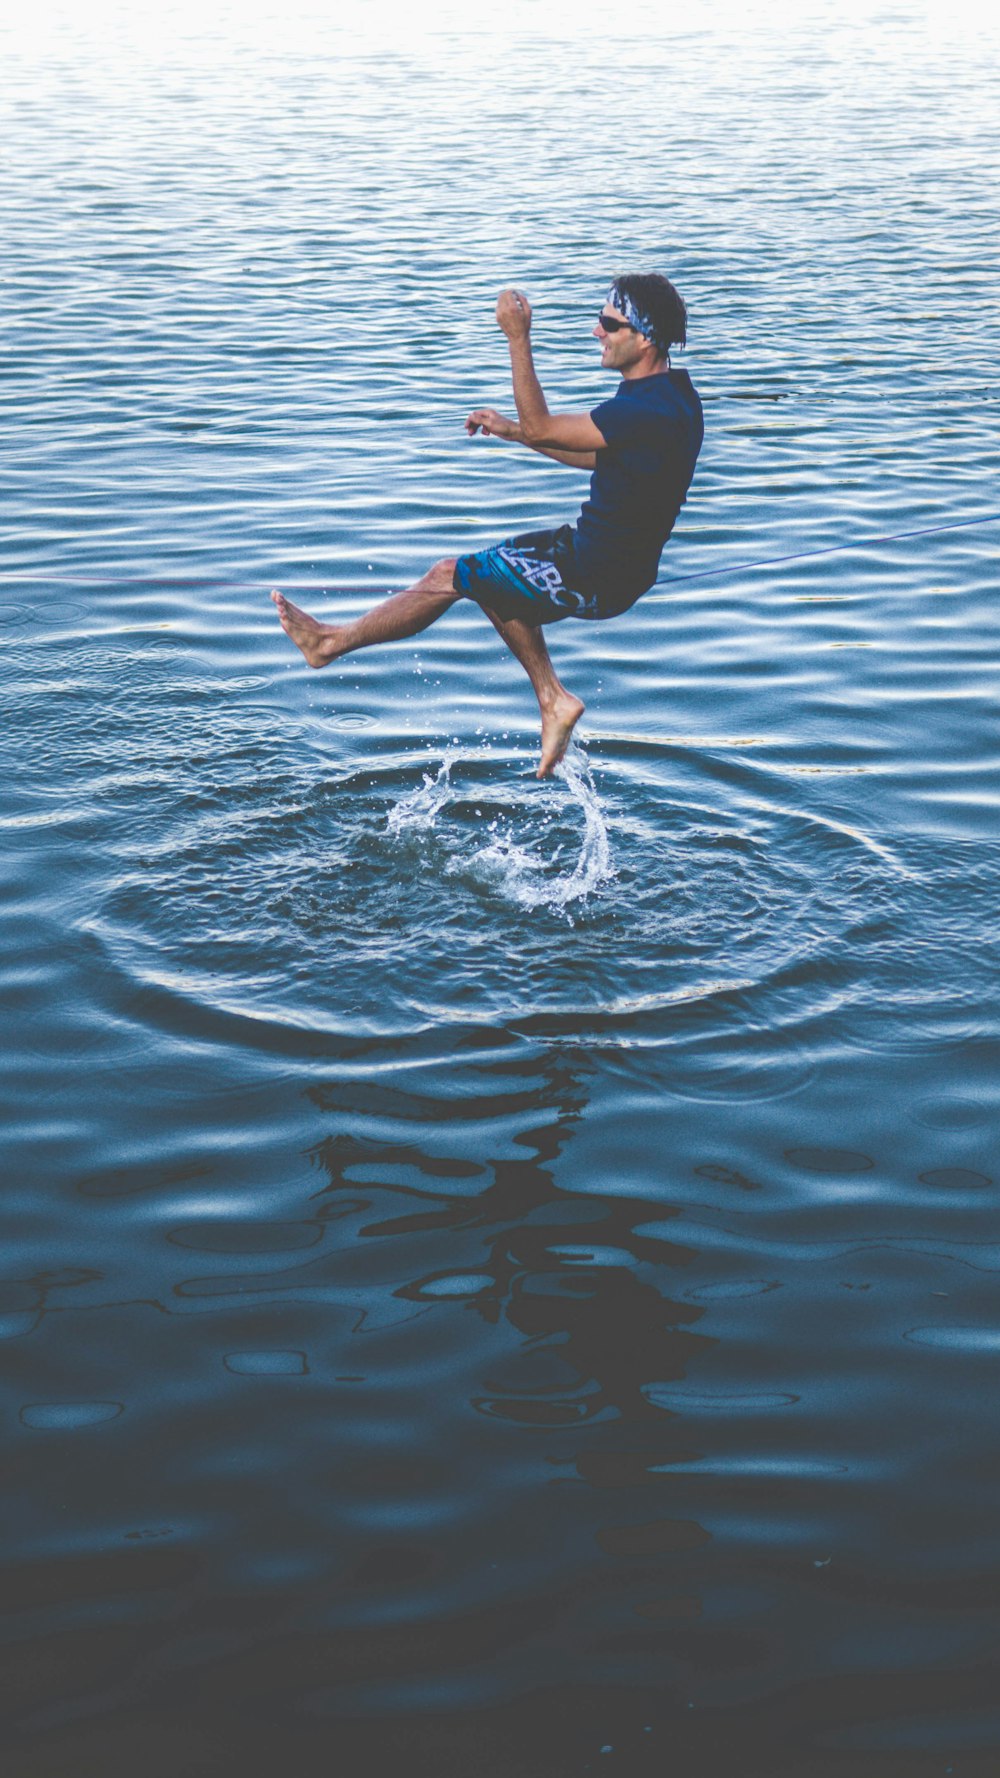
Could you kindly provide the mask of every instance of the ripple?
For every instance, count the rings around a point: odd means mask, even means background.
[[[0,604],[0,627],[7,628],[21,628],[38,621],[38,614],[35,608],[16,604]]]
[[[43,609],[36,606],[30,608],[31,621],[40,627],[53,626],[63,627],[68,624],[85,622],[94,615],[83,602],[56,597],[49,609]]]
[[[234,1221],[211,1222],[207,1221],[186,1224],[167,1231],[167,1240],[180,1247],[197,1251],[238,1255],[279,1253],[311,1247],[323,1239],[323,1227],[313,1223],[255,1223],[242,1220]]]
[[[692,1300],[709,1302],[724,1300],[736,1300],[764,1295],[781,1288],[780,1281],[774,1280],[748,1279],[702,1286],[685,1291],[685,1297]]]
[[[705,1475],[724,1475],[747,1478],[759,1477],[768,1480],[793,1480],[803,1478],[825,1478],[846,1476],[852,1473],[852,1464],[800,1453],[763,1455],[745,1451],[736,1451],[721,1456],[693,1460],[689,1467],[693,1473]],[[670,1473],[673,1465],[663,1465],[659,1467],[659,1473]]]
[[[37,1403],[24,1406],[20,1411],[20,1422],[31,1429],[57,1431],[75,1431],[107,1423],[120,1417],[125,1411],[123,1403],[104,1401],[91,1402]]]
[[[961,1327],[926,1327],[913,1329],[904,1336],[911,1343],[932,1348],[968,1354],[994,1355],[1000,1352],[1000,1328]]]
[[[929,1098],[911,1107],[908,1113],[912,1119],[930,1129],[947,1131],[973,1128],[989,1121],[991,1113],[987,1107],[956,1095],[943,1095]]]
[[[375,718],[366,713],[345,711],[328,716],[326,720],[330,727],[345,731],[360,730],[374,726]]]
[[[446,1299],[464,1299],[473,1297],[485,1291],[495,1289],[495,1280],[488,1274],[444,1274],[430,1277],[407,1289],[407,1294],[415,1298]]]
[[[534,1039],[626,1050],[672,1045],[671,1094],[709,1102],[776,1097],[800,1090],[814,1070],[802,1027],[817,1014],[814,987],[831,975],[832,943],[854,910],[838,906],[823,829],[769,809],[742,815],[692,804],[648,766],[635,778],[605,764],[597,778],[577,751],[554,782],[524,781],[503,751],[485,745],[469,755],[452,749],[436,767],[384,751],[358,770],[317,778],[301,755],[283,788],[251,776],[245,791],[224,801],[192,784],[188,808],[138,870],[123,874],[88,931],[121,981],[120,1005],[147,1022],[290,1053],[308,1053],[310,1044],[418,1033],[445,1020],[472,1016]],[[853,890],[866,858],[838,833]],[[231,705],[210,717],[223,734],[232,727]],[[556,940],[560,922],[580,939]]]
[[[257,1376],[305,1376],[309,1370],[306,1354],[300,1351],[243,1351],[227,1353],[223,1359],[226,1370],[236,1375]]]
[[[920,1183],[948,1191],[980,1190],[993,1184],[991,1177],[966,1168],[949,1167],[930,1170],[919,1175]]]
[[[676,1389],[669,1385],[646,1385],[643,1390],[645,1397],[655,1406],[668,1409],[673,1412],[715,1414],[748,1414],[783,1409],[797,1405],[801,1397],[788,1393],[723,1393],[711,1394]]]
[[[796,1148],[785,1150],[785,1158],[794,1165],[812,1172],[842,1176],[854,1175],[870,1171],[875,1165],[874,1161],[867,1155],[846,1150],[821,1148]]]

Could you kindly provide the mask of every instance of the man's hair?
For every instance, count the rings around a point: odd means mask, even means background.
[[[669,279],[657,273],[634,273],[615,276],[612,289],[628,302],[650,325],[641,329],[664,356],[671,345],[675,343],[683,345],[686,341],[687,310],[683,300]]]

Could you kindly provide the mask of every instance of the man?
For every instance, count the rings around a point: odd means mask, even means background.
[[[539,778],[550,775],[565,752],[584,705],[559,682],[540,626],[568,618],[603,619],[627,610],[655,581],[661,552],[686,495],[704,433],[701,404],[687,373],[670,368],[669,347],[686,339],[686,306],[670,282],[659,274],[635,274],[615,279],[592,334],[601,343],[601,366],[621,374],[617,394],[588,413],[551,414],[535,372],[530,341],[531,308],[522,293],[508,289],[500,293],[495,318],[508,339],[518,420],[514,421],[487,407],[472,410],[465,430],[517,442],[565,464],[592,471],[589,496],[574,527],[523,534],[475,554],[440,560],[416,585],[390,597],[358,619],[338,625],[319,623],[276,591],[271,594],[284,629],[311,666],[319,668],[359,648],[413,636],[437,619],[461,596],[478,602],[527,673],[538,699],[542,726]]]

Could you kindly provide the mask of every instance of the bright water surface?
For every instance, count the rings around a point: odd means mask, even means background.
[[[317,12],[281,22],[228,13],[69,12],[48,32],[22,7],[4,34],[2,697],[8,738],[2,812],[5,1175],[0,1320],[5,1460],[5,1778],[371,1772],[561,1778],[589,1772],[917,1777],[998,1770],[1000,1233],[996,589],[999,446],[996,38],[892,4],[868,22],[831,3],[787,21],[687,9],[676,28],[639,9],[528,9],[463,32],[420,14],[351,35]],[[554,406],[588,407],[608,394],[589,332],[610,273],[636,265],[666,269],[690,302],[689,368],[706,401],[704,457],[656,589],[617,623],[561,625],[551,648],[589,710],[562,778],[539,785],[531,690],[477,610],[459,605],[426,636],[311,676],[278,629],[265,590],[277,582],[319,610],[351,613],[447,554],[575,514],[582,477],[461,430],[471,404],[511,399],[494,292],[516,281],[535,301],[537,362]]]

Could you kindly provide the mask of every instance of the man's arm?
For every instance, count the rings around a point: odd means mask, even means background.
[[[479,430],[486,436],[493,436],[512,442],[527,444],[520,423],[506,418],[493,408],[477,408],[471,413],[465,423],[466,429],[471,438]],[[539,444],[533,444],[528,447],[549,458],[575,468],[592,471],[596,461],[596,451],[574,451],[552,448]]]
[[[496,313],[497,322],[507,337],[510,352],[515,400],[523,442],[533,448],[547,452],[593,453],[606,447],[606,440],[588,413],[554,415],[550,413],[534,367],[530,341],[531,307],[523,294],[513,290],[503,290],[498,299]]]

